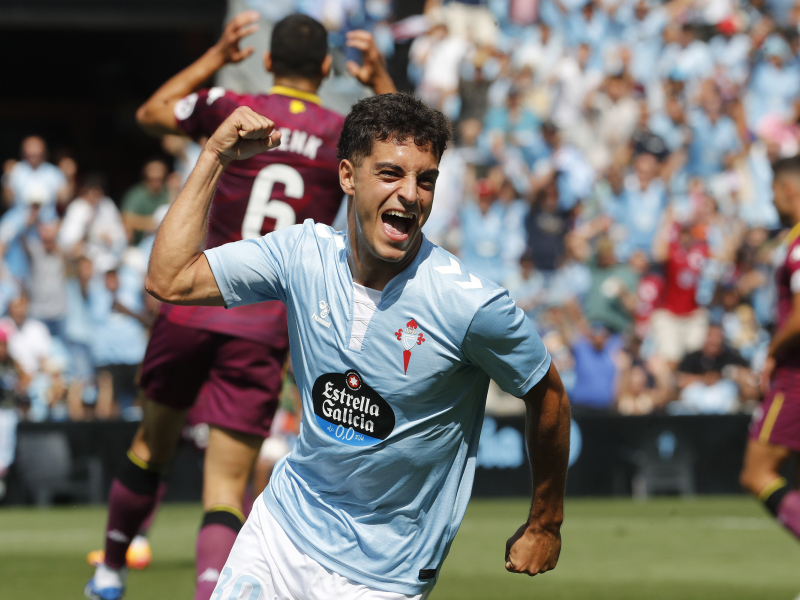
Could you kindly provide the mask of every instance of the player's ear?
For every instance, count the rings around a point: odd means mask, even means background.
[[[329,54],[325,56],[325,57],[321,66],[321,75],[322,79],[327,78],[331,70],[332,66],[332,56]]]
[[[265,70],[271,73],[272,71],[273,66],[272,62],[271,53],[268,51],[266,51],[263,57]]]
[[[340,185],[344,193],[349,196],[355,196],[355,167],[349,160],[344,159],[340,161],[339,168],[339,173]]]

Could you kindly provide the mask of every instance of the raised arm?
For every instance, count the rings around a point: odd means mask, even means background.
[[[225,120],[207,142],[182,191],[170,208],[159,229],[154,243],[145,285],[147,291],[159,300],[174,304],[223,306],[224,302],[208,262],[204,254],[209,212],[217,182],[225,169],[232,160],[243,160],[280,145],[280,132],[274,132],[274,123],[246,107],[239,107]]]
[[[522,398],[526,404],[526,441],[533,479],[532,505],[528,519],[506,543],[506,570],[533,576],[555,568],[561,549],[560,527],[563,521],[563,506],[569,455],[570,413],[569,403],[565,390],[555,366],[551,364],[548,373]]]
[[[346,66],[349,73],[363,84],[369,87],[378,95],[397,92],[396,87],[385,66],[385,62],[375,43],[372,33],[362,30],[354,30],[347,33],[346,46],[362,51],[363,62],[362,66],[354,61],[347,61]]]
[[[253,53],[254,47],[239,48],[240,41],[245,37],[257,31],[258,11],[246,11],[236,16],[227,24],[219,41],[196,61],[163,84],[136,112],[136,118],[140,126],[149,134],[158,137],[167,134],[184,134],[178,126],[174,113],[174,106],[179,100],[197,90],[205,82],[226,64],[240,62]]]

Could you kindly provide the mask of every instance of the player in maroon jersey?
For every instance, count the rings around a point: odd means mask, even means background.
[[[741,477],[742,485],[767,506],[765,507],[791,532],[800,539],[800,491],[791,488],[780,474],[780,469],[792,453],[800,453],[800,156],[780,160],[773,165],[774,173],[773,188],[775,206],[783,224],[790,228],[781,246],[786,255],[776,274],[778,293],[777,327],[769,346],[768,356],[762,374],[762,385],[765,392],[764,400],[754,414]]]
[[[120,599],[124,591],[125,555],[131,539],[154,506],[161,472],[173,455],[187,412],[195,401],[210,429],[204,468],[203,506],[205,513],[197,542],[195,600],[208,600],[245,516],[242,511],[243,497],[252,468],[277,406],[288,342],[285,308],[279,301],[228,310],[217,307],[162,306],[142,366],[141,384],[146,396],[143,420],[110,493],[104,564],[99,566],[86,588],[88,598]],[[196,62],[166,82],[137,112],[137,121],[151,134],[181,133],[194,137],[209,135],[239,106],[247,106],[273,120],[280,132],[280,148],[237,163],[220,179],[210,214],[206,248],[261,235],[311,218],[320,223],[332,223],[342,201],[336,148],[344,117],[322,107],[315,91],[331,69],[331,57],[327,53],[327,33],[320,23],[304,15],[291,15],[275,25],[264,67],[274,74],[275,85],[267,94],[241,95],[219,88],[197,89],[226,63],[238,62],[252,54],[253,48],[239,48],[239,40],[255,31],[259,13],[247,11],[229,22],[219,42]],[[369,32],[357,31],[348,33],[348,45],[362,51],[364,64],[348,63],[349,72],[378,93],[396,91]]]

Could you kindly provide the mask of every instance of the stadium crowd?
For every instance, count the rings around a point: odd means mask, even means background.
[[[733,0],[637,0],[511,0],[426,3],[426,15],[392,21],[391,2],[340,2],[333,46],[344,28],[370,26],[389,61],[402,46],[409,54],[407,77],[418,95],[452,119],[456,141],[443,158],[433,212],[425,230],[430,239],[459,255],[468,267],[503,285],[536,324],[564,379],[576,412],[613,411],[632,415],[664,410],[672,414],[746,411],[759,396],[759,372],[773,319],[774,291],[771,278],[783,235],[771,201],[771,160],[798,152],[800,104],[800,5],[784,0],[740,4]],[[20,156],[3,164],[0,252],[0,406],[30,420],[138,418],[136,378],[158,303],[144,292],[143,282],[154,231],[191,169],[200,147],[188,140],[169,135],[162,145],[174,164],[155,159],[143,166],[141,182],[119,198],[108,198],[103,174],[82,173],[78,157],[49,162],[46,141],[35,136],[22,139]]]

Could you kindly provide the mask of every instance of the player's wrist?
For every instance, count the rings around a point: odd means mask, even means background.
[[[213,143],[213,139],[210,139],[204,147],[198,162],[202,162],[212,168],[217,166],[225,169],[233,159],[227,156],[218,148]]]
[[[230,62],[229,54],[226,50],[226,47],[218,42],[208,50],[204,56],[208,63],[208,67],[212,70],[211,75]]]

